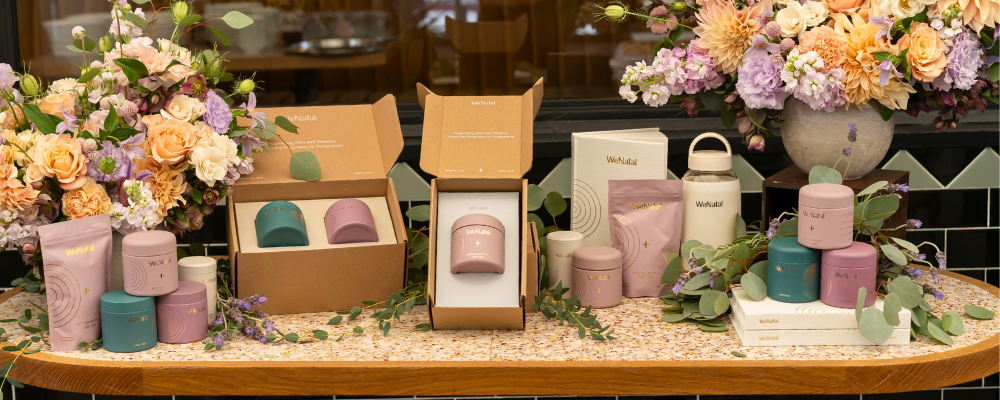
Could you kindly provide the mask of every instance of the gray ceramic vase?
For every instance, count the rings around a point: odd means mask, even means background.
[[[822,165],[832,168],[837,162],[837,170],[841,172],[847,180],[857,179],[864,176],[878,166],[888,151],[894,131],[894,117],[885,122],[878,111],[878,103],[873,103],[872,107],[861,110],[853,106],[848,110],[842,107],[832,112],[812,109],[798,100],[790,97],[786,103],[781,115],[780,134],[785,149],[795,165],[807,173],[815,166]],[[858,129],[857,140],[852,146],[848,139],[848,122],[853,122]],[[842,156],[845,148],[850,147],[853,158]],[[845,171],[850,161],[849,170]]]

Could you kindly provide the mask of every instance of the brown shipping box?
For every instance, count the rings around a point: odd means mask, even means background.
[[[227,201],[229,252],[238,297],[261,294],[269,298],[262,310],[272,314],[323,312],[348,309],[366,300],[378,300],[403,288],[405,281],[406,239],[403,220],[392,179],[386,177],[404,147],[394,96],[388,95],[372,105],[301,107],[260,109],[270,120],[283,115],[298,126],[298,134],[282,132],[268,141],[273,153],[264,152],[254,155],[254,172],[237,181]],[[385,197],[395,237],[394,243],[351,247],[304,250],[288,247],[283,252],[241,253],[234,203],[350,198]],[[289,167],[291,151],[311,151],[318,158],[322,172],[319,181],[307,182],[292,178]]]
[[[540,78],[531,89],[521,96],[438,96],[419,83],[417,88],[420,104],[425,109],[420,165],[425,172],[436,176],[431,185],[431,213],[428,270],[428,297],[432,326],[436,329],[524,329],[525,313],[537,292],[537,257],[535,230],[530,228],[527,219],[527,181],[521,177],[532,167],[533,120],[538,111],[543,93],[542,82]],[[435,305],[436,240],[437,236],[437,208],[439,192],[518,192],[521,198],[519,231],[520,239],[520,308],[442,307]],[[536,259],[533,263],[528,261],[529,254]],[[529,274],[529,266],[536,270]]]

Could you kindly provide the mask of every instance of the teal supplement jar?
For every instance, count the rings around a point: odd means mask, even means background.
[[[804,303],[819,300],[819,294],[821,251],[808,248],[800,245],[796,237],[783,237],[772,240],[768,245],[767,296],[775,300],[788,303]]]
[[[255,221],[258,247],[308,246],[309,244],[303,215],[299,207],[290,202],[281,200],[268,203],[258,211]]]
[[[157,344],[155,305],[152,297],[142,297],[129,295],[123,289],[102,294],[100,298],[101,306],[101,328],[103,339],[103,347],[111,352],[124,353],[140,351],[152,348]]]

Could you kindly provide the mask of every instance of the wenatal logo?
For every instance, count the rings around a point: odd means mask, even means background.
[[[721,201],[696,201],[696,206],[700,208],[710,207],[711,208],[719,208],[723,207],[723,201],[719,200]]]
[[[139,322],[143,322],[149,320],[149,316],[147,315],[142,315],[144,316],[135,317],[131,317],[127,318],[127,322],[130,323]]]
[[[859,278],[859,274],[855,273],[849,273],[835,272],[834,275],[836,278],[849,279],[857,279]]]
[[[618,156],[611,156],[606,156],[608,163],[615,164],[633,166],[637,166],[637,159],[633,158],[629,158]]]
[[[643,209],[662,209],[662,204],[660,203],[632,203],[632,209],[636,210]]]
[[[777,323],[780,321],[777,319],[765,319],[761,318],[763,319],[759,319],[759,322],[763,324],[770,324]]]
[[[164,259],[158,260],[152,260],[148,262],[149,266],[160,266],[168,264],[171,260],[169,257]]]
[[[315,115],[292,115],[290,116],[286,116],[286,118],[290,121],[300,122],[301,121],[317,121],[317,116]]]
[[[92,245],[78,246],[74,248],[68,248],[64,250],[68,256],[73,256],[94,251],[95,251],[95,244],[90,244]]]
[[[778,336],[761,336],[760,335],[759,340],[764,341],[774,341],[779,340]]]
[[[475,101],[470,101],[471,105],[495,105],[495,101],[490,100],[490,101],[477,100]]]
[[[491,230],[487,229],[467,229],[466,232],[470,235],[476,234],[483,235],[491,235]]]

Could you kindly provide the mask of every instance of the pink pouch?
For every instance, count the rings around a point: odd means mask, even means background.
[[[93,342],[100,336],[100,296],[106,292],[107,281],[105,275],[111,260],[112,238],[111,220],[107,213],[95,216],[41,226],[39,230],[44,266],[44,279],[47,296],[51,350],[56,351],[77,351],[79,342]]]
[[[661,289],[661,278],[667,264],[667,254],[679,252],[682,215],[682,180],[612,180],[608,182],[609,214],[609,223],[611,232],[612,246],[622,253],[622,280],[624,297],[633,297],[660,296],[666,293],[666,288]]]

